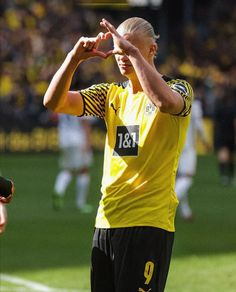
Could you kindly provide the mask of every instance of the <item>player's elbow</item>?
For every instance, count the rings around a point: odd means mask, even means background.
[[[46,108],[51,110],[55,112],[57,111],[57,107],[54,101],[47,93],[48,92],[46,92],[43,99],[43,104]]]
[[[43,99],[43,103],[44,107],[45,107],[52,110],[53,108],[52,109],[52,104],[50,100],[47,96],[46,93]]]
[[[49,99],[47,97],[45,93],[43,100],[43,103],[44,107],[48,108],[50,105]]]
[[[169,103],[161,101],[160,103],[159,101],[158,107],[161,112],[165,113],[169,112],[170,105],[169,104]]]
[[[159,108],[160,112],[167,113],[175,114],[176,112],[176,107],[172,102],[168,101],[165,100],[165,101],[160,102],[159,104]]]
[[[183,110],[184,106],[183,100],[182,99],[170,98],[168,99],[162,99],[164,100],[160,103],[159,110],[164,113],[177,114],[178,114]]]
[[[159,95],[157,98],[154,94],[152,98],[152,99],[154,103],[158,108],[160,112],[167,113],[171,113],[173,114],[178,113],[178,105],[175,99],[172,94],[166,94],[166,93],[163,95]]]

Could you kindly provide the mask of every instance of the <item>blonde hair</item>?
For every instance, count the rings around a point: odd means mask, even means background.
[[[152,38],[156,41],[160,36],[155,34],[153,27],[149,22],[142,18],[138,17],[132,17],[127,19],[119,25],[117,29],[119,31],[117,32],[122,32],[122,34],[139,32],[144,34],[146,36]]]

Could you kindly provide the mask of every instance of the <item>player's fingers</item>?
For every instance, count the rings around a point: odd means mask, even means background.
[[[95,48],[93,48],[91,52],[92,56],[96,57],[97,56],[102,58],[106,58],[107,57],[106,53],[103,52],[98,50]]]
[[[90,38],[86,37],[82,37],[81,41],[82,45],[82,47],[86,50],[93,50],[91,49],[95,46],[97,39],[97,37]]]
[[[97,36],[96,35],[96,40],[100,40],[104,39],[104,35],[106,35],[102,32],[99,32]]]
[[[83,48],[85,49],[89,49],[89,48],[91,45],[91,40],[90,42],[89,38],[84,38],[83,43]]]
[[[93,38],[89,38],[88,41],[88,43],[86,47],[87,50],[92,50],[94,48],[98,48],[99,45],[102,40],[106,40],[111,37],[111,33],[106,33],[100,32],[97,36]]]
[[[105,34],[102,32],[100,32],[95,38],[95,43],[93,47],[93,48],[97,49],[102,39],[103,41],[105,38]]]
[[[97,42],[90,42],[87,48],[85,49],[89,51],[90,51],[95,47],[96,43]]]
[[[115,50],[108,50],[110,51],[106,52],[106,58],[107,58],[114,54],[113,51]]]
[[[116,35],[114,36],[119,36],[119,35],[115,27],[109,22],[105,19],[103,18],[101,22],[100,23],[101,26],[107,29],[110,33]]]
[[[109,31],[112,35],[114,33],[113,30],[110,29],[110,28],[105,21],[102,20],[100,23],[101,26],[108,30],[108,33]]]
[[[82,36],[75,45],[74,48],[76,50],[78,50],[82,49],[83,50],[86,46],[86,44],[88,39],[89,38],[85,37]]]
[[[112,54],[115,55],[115,54],[120,55],[125,55],[125,53],[122,49],[118,48],[115,48],[112,50]]]
[[[113,35],[109,32],[106,32],[104,36],[105,41],[106,40],[111,38],[112,36]]]

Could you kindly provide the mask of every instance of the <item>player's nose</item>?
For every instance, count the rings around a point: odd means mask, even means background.
[[[122,62],[123,63],[127,62],[128,60],[129,62],[129,59],[127,55],[119,55],[118,58],[118,60]]]

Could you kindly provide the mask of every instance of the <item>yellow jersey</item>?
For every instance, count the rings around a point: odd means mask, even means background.
[[[178,201],[174,190],[176,174],[179,158],[184,144],[190,116],[193,93],[191,86],[184,80],[162,77],[173,90],[179,92],[184,100],[184,110],[177,115],[162,112],[155,106],[143,91],[132,95],[125,84],[107,83],[98,84],[80,91],[84,102],[84,115],[93,115],[104,119],[107,129],[104,158],[103,174],[101,190],[102,194],[97,214],[95,226],[99,228],[114,228],[140,226],[149,226],[161,228],[168,231],[175,231],[174,222]]]

